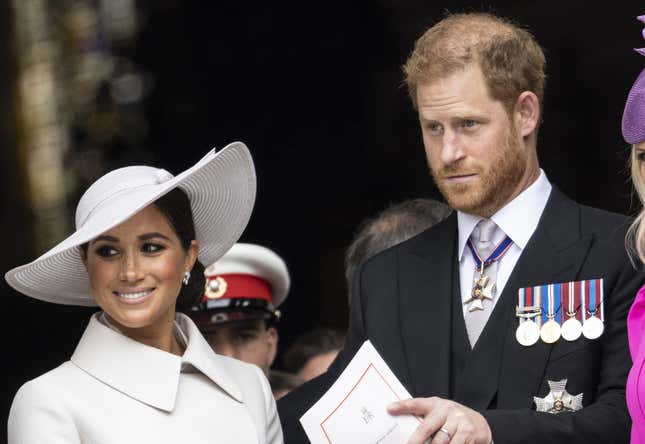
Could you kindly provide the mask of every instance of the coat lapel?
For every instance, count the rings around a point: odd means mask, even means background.
[[[450,338],[451,300],[453,292],[453,263],[456,259],[455,255],[457,236],[457,218],[455,212],[445,220],[423,234],[413,248],[401,251],[401,256],[399,264],[401,317],[402,335],[406,357],[409,363],[411,384],[414,396],[437,396],[448,397],[450,389]]]
[[[242,392],[236,383],[233,375],[226,371],[227,366],[222,361],[229,360],[230,358],[216,354],[204,338],[193,321],[187,316],[182,313],[177,313],[176,317],[176,321],[182,331],[186,332],[188,339],[188,345],[181,359],[183,364],[190,364],[210,379],[230,396],[239,402],[243,402]]]
[[[135,341],[110,328],[99,321],[100,313],[93,315],[70,361],[98,380],[130,397],[155,408],[169,412],[174,411],[179,385],[182,365],[191,365],[210,379],[231,397],[242,403],[241,391],[227,371],[220,361],[227,358],[217,356],[203,338],[194,324],[187,316],[178,313],[176,319],[180,329],[186,334],[188,342],[184,355],[180,357]]]
[[[182,360],[175,355],[144,345],[125,336],[103,324],[98,319],[99,313],[93,315],[70,361],[98,380],[130,397],[153,407],[169,412],[174,409]]]
[[[498,404],[530,407],[531,399],[525,393],[534,393],[539,386],[552,346],[540,341],[532,347],[523,347],[514,339],[517,320],[514,312],[519,288],[528,286],[569,281],[575,279],[591,245],[592,236],[582,236],[580,232],[580,218],[579,207],[554,187],[536,230],[519,259],[465,367],[461,385],[457,388],[455,400],[477,409],[488,408],[497,393]],[[508,373],[514,377],[510,378],[499,377]]]

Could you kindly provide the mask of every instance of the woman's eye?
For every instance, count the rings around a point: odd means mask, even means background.
[[[105,258],[114,256],[119,253],[118,252],[115,248],[105,245],[103,246],[99,246],[99,247],[95,249],[95,253],[99,256],[101,257],[105,257]]]
[[[462,121],[462,127],[468,128],[472,128],[476,126],[477,122],[473,120],[466,120]]]
[[[645,162],[645,151],[639,151],[637,154],[637,158],[639,162]]]
[[[146,253],[156,253],[165,249],[165,247],[161,245],[152,243],[147,243],[142,246],[142,251]]]

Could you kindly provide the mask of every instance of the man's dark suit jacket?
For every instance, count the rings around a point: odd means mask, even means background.
[[[579,205],[565,196],[554,187],[536,230],[519,259],[473,351],[468,345],[461,305],[458,275],[456,214],[415,237],[375,256],[365,263],[355,277],[351,305],[350,326],[344,349],[326,373],[296,390],[278,402],[286,444],[308,442],[298,418],[326,391],[365,340],[369,339],[404,385],[414,397],[437,396],[454,400],[481,412],[491,427],[495,444],[514,443],[628,443],[631,422],[626,408],[625,393],[626,376],[631,365],[626,332],[626,317],[634,296],[645,280],[641,266],[637,272],[626,255],[624,240],[629,220],[623,216]],[[515,332],[518,323],[515,313],[518,288],[594,278],[604,278],[605,333],[598,339],[568,342],[562,339],[551,345],[541,342],[527,348],[516,341]],[[557,414],[535,412],[533,396],[545,397],[549,391],[548,382],[567,378],[567,391],[573,395],[584,393],[582,410]]]

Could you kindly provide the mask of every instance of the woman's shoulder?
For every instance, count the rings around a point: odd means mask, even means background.
[[[78,381],[80,370],[69,361],[42,375],[23,384],[17,392],[13,400],[9,415],[8,424],[9,442],[22,442],[26,443],[39,442],[50,432],[65,439],[59,442],[76,442],[78,435],[69,410],[65,406],[65,399]]]
[[[46,393],[60,392],[78,382],[78,376],[83,372],[71,362],[67,361],[55,368],[35,378],[24,383],[19,389],[14,399],[14,403],[18,400],[29,400],[33,398],[38,399]]]

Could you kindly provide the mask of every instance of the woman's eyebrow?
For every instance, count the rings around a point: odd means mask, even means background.
[[[116,243],[120,240],[116,237],[107,235],[100,235],[91,242],[93,243],[99,241],[103,241],[114,242]]]
[[[169,241],[171,240],[166,236],[158,232],[151,232],[153,233],[148,233],[138,236],[138,239],[143,241],[152,239],[157,238],[162,238]]]

